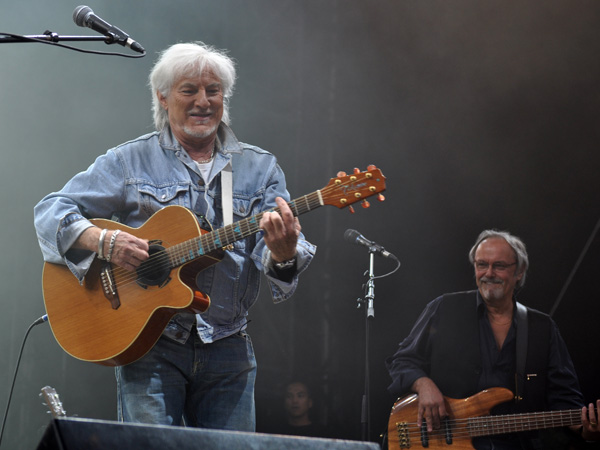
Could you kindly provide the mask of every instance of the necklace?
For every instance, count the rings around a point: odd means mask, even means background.
[[[205,164],[211,162],[214,156],[214,146],[209,157],[205,159],[201,160],[200,160],[195,161],[199,164]]]
[[[491,323],[495,324],[499,326],[505,326],[511,323],[512,323],[512,316],[507,322],[506,319],[504,321],[496,319],[493,315],[489,314],[488,313],[488,317]]]

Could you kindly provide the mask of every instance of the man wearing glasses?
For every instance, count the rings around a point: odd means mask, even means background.
[[[444,426],[443,420],[448,414],[444,397],[463,399],[489,388],[500,387],[510,389],[515,394],[515,400],[499,404],[492,409],[492,414],[512,414],[553,410],[581,409],[581,425],[555,430],[549,439],[549,431],[497,434],[474,438],[472,442],[475,449],[550,449],[551,445],[572,440],[599,440],[598,416],[593,404],[585,407],[575,370],[565,344],[553,320],[548,315],[516,303],[515,294],[524,284],[529,263],[525,245],[519,238],[503,231],[487,230],[481,233],[469,253],[469,259],[474,268],[477,290],[442,295],[429,303],[418,319],[408,337],[401,342],[396,353],[386,361],[392,382],[388,389],[395,396],[418,393],[418,414],[415,421],[430,433]]]

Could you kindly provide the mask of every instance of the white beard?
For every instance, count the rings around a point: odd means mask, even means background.
[[[504,295],[504,291],[502,288],[502,284],[498,284],[492,283],[481,282],[482,287],[480,292],[486,301],[499,301],[503,299]]]
[[[189,136],[195,138],[202,138],[200,139],[206,138],[210,136],[217,130],[218,126],[218,124],[209,129],[204,131],[196,131],[191,129],[186,126],[182,130]]]

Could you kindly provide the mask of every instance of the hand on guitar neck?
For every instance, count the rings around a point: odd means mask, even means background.
[[[435,429],[439,429],[441,425],[441,421],[448,416],[445,404],[445,398],[431,378],[423,377],[416,380],[412,385],[412,389],[418,396],[418,405],[417,424],[420,428],[424,419],[427,425],[427,431],[431,433]],[[592,402],[586,407],[582,407],[581,420],[581,425],[577,424],[570,427],[572,431],[582,435],[583,439],[590,441],[600,441],[600,424],[598,426],[600,406],[600,398],[596,403],[596,408]]]
[[[599,423],[600,415],[600,399],[597,399],[595,408],[593,403],[591,403],[586,407],[582,407],[581,419],[582,427],[571,427],[572,431],[580,432],[584,440],[589,441],[600,441],[600,427]]]
[[[326,205],[343,209],[357,203],[366,208],[370,205],[366,199],[376,195],[378,200],[384,201],[385,177],[375,166],[369,166],[366,171],[354,170],[353,174],[333,178],[321,189],[287,202],[277,197],[277,206],[239,220],[212,231],[202,229],[194,212],[178,205],[168,205],[154,213],[144,224],[137,228],[103,218],[89,219],[93,225],[81,234],[76,246],[98,254],[86,273],[82,285],[66,264],[44,263],[43,284],[44,301],[49,322],[56,340],[67,353],[79,359],[109,366],[128,364],[142,357],[157,341],[173,315],[181,312],[192,313],[204,313],[210,305],[210,296],[197,290],[196,277],[200,272],[222,260],[224,253],[235,243],[262,231],[273,263],[287,262],[295,256],[300,227],[297,217]]]
[[[276,262],[282,262],[294,258],[296,254],[296,247],[298,239],[300,235],[301,227],[298,218],[294,217],[293,213],[285,200],[277,196],[276,201],[280,212],[265,212],[260,220],[259,227],[263,232],[264,239],[265,243],[271,252],[272,259]]]
[[[414,448],[427,448],[431,450],[453,449],[458,450],[474,450],[472,438],[555,428],[562,428],[568,426],[579,432],[583,429],[582,436],[584,440],[595,441],[600,440],[600,434],[597,429],[598,412],[591,403],[588,407],[565,410],[558,410],[502,415],[490,415],[491,409],[497,405],[514,400],[514,394],[508,389],[495,387],[487,389],[467,398],[457,399],[444,396],[446,417],[440,422],[440,427],[426,430],[415,421],[418,416],[426,415],[419,399],[419,394],[413,394],[400,399],[393,405],[388,426],[388,450],[396,450]],[[413,387],[423,390],[423,395],[430,395],[438,389],[429,378],[420,378]],[[596,406],[600,408],[600,399]]]

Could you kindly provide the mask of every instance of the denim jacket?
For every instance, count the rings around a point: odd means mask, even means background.
[[[254,146],[240,143],[228,126],[222,123],[219,129],[214,163],[207,181],[203,180],[195,163],[167,129],[145,135],[117,147],[100,156],[87,170],[76,175],[59,192],[50,194],[40,201],[34,209],[35,226],[44,261],[67,265],[81,283],[96,254],[92,252],[70,248],[84,230],[91,226],[90,218],[108,218],[135,228],[140,227],[158,210],[168,205],[179,205],[194,211],[203,229],[211,225],[215,230],[223,226],[220,173],[231,160],[233,174],[233,221],[240,220],[276,206],[275,199],[278,195],[289,201],[284,174],[271,153]],[[195,324],[203,342],[211,342],[238,332],[246,327],[248,311],[258,297],[261,273],[265,273],[275,302],[286,300],[293,294],[297,286],[299,274],[306,269],[314,255],[316,248],[301,236],[297,246],[297,271],[292,280],[287,282],[278,279],[271,265],[270,253],[260,232],[233,243],[233,250],[226,251],[222,261],[200,272],[196,278],[198,289],[211,297],[211,305],[204,314],[177,314],[166,328],[165,335],[184,343]]]

